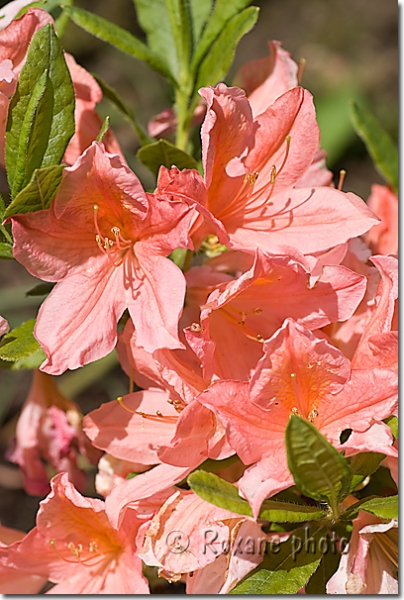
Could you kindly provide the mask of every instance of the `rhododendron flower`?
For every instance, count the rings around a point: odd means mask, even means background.
[[[182,346],[178,336],[178,321],[182,311],[185,288],[185,280],[179,268],[166,257],[175,247],[188,247],[189,208],[182,202],[171,202],[154,195],[145,193],[139,181],[118,156],[108,154],[101,143],[94,142],[73,166],[65,169],[62,182],[50,209],[13,217],[14,255],[32,274],[45,280],[59,282],[40,308],[34,334],[46,352],[47,359],[41,367],[46,373],[59,374],[68,368],[73,369],[104,356],[114,348],[117,339],[116,324],[127,307],[135,324],[139,343],[149,352],[161,347],[178,348]]]
[[[358,516],[353,523],[353,529],[349,546],[349,552],[342,555],[338,570],[327,583],[327,594],[398,594],[398,537],[397,520],[387,522],[364,511],[360,511]]]
[[[2,336],[6,334],[9,330],[9,326],[8,322],[4,318],[0,316],[0,336]]]
[[[262,355],[262,342],[271,336],[281,325],[286,317],[290,316],[309,329],[315,329],[327,323],[346,319],[350,317],[362,298],[366,284],[364,278],[343,267],[335,266],[324,267],[321,277],[314,287],[309,287],[309,266],[302,255],[296,252],[290,256],[271,256],[257,249],[253,266],[238,278],[215,286],[202,307],[200,321],[186,331],[187,341],[200,358],[204,368],[205,379],[210,380],[213,376],[228,379],[248,380],[250,373]],[[191,284],[186,295],[189,303],[194,295]],[[197,283],[197,270],[192,279]]]
[[[371,194],[366,202],[368,206],[382,221],[365,234],[365,240],[374,254],[393,254],[398,252],[398,198],[389,187],[373,184],[371,190]]]
[[[59,474],[51,481],[52,491],[40,504],[36,527],[21,540],[9,548],[7,564],[15,568],[42,576],[57,584],[50,592],[61,594],[112,594],[149,593],[148,582],[142,574],[142,564],[137,555],[136,539],[139,529],[146,522],[132,509],[126,511],[121,526],[116,528],[111,525],[109,508],[102,500],[82,497],[69,481],[66,474]]]
[[[221,593],[228,591],[245,575],[263,561],[265,544],[270,537],[262,532],[261,526],[250,518],[215,506],[203,500],[193,492],[180,490],[172,494],[154,517],[146,534],[145,542],[140,554],[146,564],[159,567],[159,575],[176,582],[184,573],[192,574],[217,561],[222,554],[226,555],[226,559],[222,565]],[[243,554],[243,546],[250,535],[256,542],[256,551]],[[188,584],[191,583],[192,576],[188,575]],[[204,593],[211,591],[204,589]],[[176,539],[175,534],[180,534]]]
[[[291,319],[287,319],[281,329],[264,343],[264,355],[259,362],[250,382],[218,381],[196,399],[213,411],[226,430],[229,443],[245,464],[258,463],[247,469],[239,484],[240,491],[250,502],[256,515],[264,498],[292,484],[293,480],[288,476],[284,438],[285,430],[291,414],[299,414],[304,418],[311,421],[334,446],[345,450],[347,456],[368,450],[395,456],[390,429],[381,421],[393,413],[397,405],[397,378],[393,371],[386,369],[357,369],[350,371],[349,362],[339,350],[305,330]],[[342,447],[339,435],[346,429],[352,429],[351,435]]]
[[[227,244],[227,239],[217,230],[213,232],[210,219],[203,223],[203,215],[207,208],[216,219],[221,222],[230,238],[232,247],[253,252],[257,246],[272,252],[279,252],[286,246],[292,246],[307,254],[328,249],[368,230],[378,220],[361,199],[351,193],[344,193],[329,187],[314,187],[300,188],[296,186],[309,169],[318,150],[319,136],[312,96],[307,91],[297,87],[285,93],[254,119],[249,102],[242,90],[220,84],[215,88],[205,88],[200,92],[207,102],[208,110],[201,132],[204,180],[194,171],[173,172],[170,180],[163,167],[160,171],[158,190],[174,197],[181,197],[200,209],[201,217],[194,223],[192,233],[195,244],[199,244],[208,234],[215,233],[223,244]]]
[[[49,492],[48,474],[45,467],[46,463],[58,472],[67,471],[71,480],[79,489],[83,489],[86,481],[85,473],[78,467],[78,459],[80,454],[95,463],[99,457],[99,452],[93,448],[81,430],[81,414],[76,404],[63,396],[58,390],[54,379],[50,376],[35,369],[29,394],[24,404],[17,424],[16,435],[16,447],[8,456],[9,460],[17,463],[21,468],[24,478],[24,486],[28,494],[37,495],[43,495]]]
[[[137,473],[141,473],[148,469],[148,467],[142,464],[116,458],[109,454],[105,454],[100,458],[98,465],[98,471],[95,480],[95,487],[97,492],[101,495],[105,497],[118,485],[126,480],[129,474]]]

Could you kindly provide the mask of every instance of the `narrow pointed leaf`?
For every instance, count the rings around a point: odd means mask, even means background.
[[[319,566],[322,556],[322,548],[321,539],[326,539],[327,528],[313,526],[312,528],[298,529],[293,532],[287,541],[275,546],[267,545],[267,551],[262,563],[234,588],[228,593],[233,594],[252,594],[256,595],[271,594],[296,594],[300,588],[304,586]]]
[[[394,438],[395,439],[397,439],[398,435],[398,419],[396,416],[392,416],[384,420],[384,421],[389,427],[391,431]]]
[[[188,478],[188,483],[192,490],[199,496],[205,500],[217,506],[239,514],[253,516],[252,510],[248,502],[240,497],[238,491],[237,487],[213,474],[205,471],[200,470],[191,474]],[[266,500],[263,504],[259,514],[259,518],[275,522],[302,522],[320,519],[326,517],[326,513],[314,507],[283,502]]]
[[[195,72],[197,68],[211,46],[218,37],[230,19],[245,9],[251,2],[251,0],[232,0],[231,2],[228,0],[216,0],[213,11],[204,30],[199,43],[196,48],[192,63],[192,71]]]
[[[21,190],[7,208],[3,217],[7,218],[16,214],[23,214],[49,208],[51,202],[56,195],[59,186],[62,178],[64,165],[58,165],[41,169],[36,169],[30,183],[25,188]]]
[[[346,461],[312,424],[297,415],[292,415],[287,426],[285,437],[289,468],[294,478],[296,484],[304,494],[321,502],[326,502],[331,506],[334,516],[338,516],[338,503],[348,491],[352,478],[351,472]]]
[[[398,188],[398,154],[397,149],[393,141],[374,116],[367,110],[356,103],[352,101],[351,108],[351,117],[355,130],[364,142],[377,170],[386,181],[391,184],[397,194]]]
[[[100,129],[100,131],[96,139],[97,142],[102,142],[103,138],[107,131],[109,127],[110,120],[109,116],[105,116],[107,117],[105,118]]]
[[[35,324],[35,319],[30,320],[25,322],[5,335],[0,342],[0,359],[7,361],[14,362],[24,358],[26,358],[39,351],[42,348],[33,335],[33,331]]]
[[[153,0],[153,3],[148,0],[133,0],[135,6],[139,24],[146,33],[148,46],[161,61],[172,76],[176,82],[179,78],[179,62],[176,49],[176,46],[171,27],[167,8],[165,0]]]
[[[92,73],[92,75],[100,86],[103,93],[103,97],[107,99],[118,108],[121,113],[128,117],[138,136],[139,140],[142,145],[146,145],[153,142],[153,138],[148,135],[139,124],[135,118],[132,112],[120,96],[117,91],[104,81],[101,77],[96,74]]]
[[[179,68],[179,81],[181,86],[187,85],[189,81],[189,66],[193,45],[191,18],[188,0],[165,0],[169,19],[170,26],[176,49],[176,54],[178,58]]]
[[[386,519],[398,519],[398,495],[394,496],[367,498],[351,506],[342,513],[341,517],[345,520],[352,520],[357,517],[359,511],[364,510],[377,516]]]
[[[141,161],[146,166],[157,176],[158,171],[161,165],[163,165],[170,169],[174,164],[180,169],[188,168],[189,169],[196,168],[197,164],[195,159],[169,142],[161,139],[160,140],[151,144],[144,146],[137,151],[137,156]]]
[[[126,30],[111,22],[97,15],[83,9],[75,7],[64,7],[65,11],[72,21],[89,33],[102,40],[112,45],[121,51],[135,58],[145,61],[150,67],[171,79],[171,74],[158,56],[144,44],[134,36]]]
[[[10,103],[6,135],[6,164],[9,182],[13,198],[30,182],[35,169],[58,165],[62,159],[67,145],[75,130],[74,113],[75,98],[73,86],[62,48],[51,24],[47,24],[34,35],[29,48],[26,62],[20,74],[16,91]]]
[[[233,61],[237,45],[241,38],[250,31],[257,21],[259,8],[255,7],[251,7],[244,10],[239,14],[235,15],[226,25],[213,45],[210,51],[201,64],[198,74],[195,92],[206,85],[213,85],[223,79],[231,65]],[[198,99],[197,95],[194,104]]]
[[[28,290],[25,295],[28,297],[41,296],[48,295],[56,284],[54,283],[47,282],[43,282]]]
[[[197,47],[199,40],[207,22],[209,20],[212,9],[212,0],[190,0],[190,4],[192,19],[193,38],[194,42],[194,47]],[[226,4],[229,6],[230,2]]]

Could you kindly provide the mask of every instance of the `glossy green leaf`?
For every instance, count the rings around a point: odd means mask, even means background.
[[[151,144],[144,146],[137,151],[137,156],[141,161],[146,166],[157,176],[158,171],[161,165],[163,165],[170,169],[174,164],[180,169],[188,168],[189,169],[196,168],[197,164],[195,159],[166,140],[160,139],[160,140]]]
[[[286,431],[285,436],[289,468],[299,489],[306,495],[320,502],[327,502],[332,509],[334,517],[338,517],[339,510],[338,505],[340,501],[348,492],[352,478],[351,472],[347,462],[313,425],[298,415],[291,415]]]
[[[111,22],[97,15],[83,9],[75,7],[64,7],[65,12],[73,22],[89,33],[102,40],[112,45],[121,51],[135,58],[145,61],[150,67],[171,79],[171,75],[162,61],[155,53],[133,35],[126,30]]]
[[[63,157],[67,145],[74,132],[75,125],[74,118],[75,96],[69,70],[66,64],[63,51],[51,24],[47,24],[34,35],[30,45],[26,61],[20,75],[16,91],[10,103],[6,135],[6,164],[9,183],[13,198],[29,183],[35,169],[58,165]]]
[[[359,510],[364,510],[381,518],[388,519],[398,519],[398,495],[383,497],[374,497],[370,499],[364,499],[346,509],[341,516],[344,520],[353,520],[358,514]]]
[[[135,118],[132,112],[120,96],[117,91],[108,84],[100,77],[96,74],[92,73],[92,75],[100,86],[103,93],[103,97],[107,99],[118,108],[121,113],[128,117],[138,136],[141,144],[145,145],[153,142],[153,138],[148,135],[139,124]]]
[[[287,541],[277,545],[268,544],[266,554],[262,563],[234,588],[228,593],[233,594],[250,594],[254,595],[273,594],[296,594],[300,588],[304,586],[319,566],[323,553],[326,549],[325,543],[320,540],[327,540],[325,527],[312,526],[312,528],[298,529],[293,532]]]
[[[57,165],[55,166],[35,170],[32,180],[25,188],[20,191],[5,211],[5,217],[9,217],[16,214],[23,214],[49,208],[51,202],[55,197],[62,178],[64,165]]]
[[[0,259],[13,259],[12,245],[8,243],[4,242],[0,242]]]
[[[378,453],[365,452],[367,453],[361,453],[353,456],[348,459],[349,465],[353,476],[350,488],[350,493],[368,476],[376,471],[385,455]]]
[[[38,348],[40,349],[33,353],[29,356],[15,361],[14,362],[2,360],[0,358],[0,369],[5,369],[14,371],[23,370],[29,370],[38,369],[41,365],[46,359],[46,356],[42,348]]]
[[[6,209],[3,197],[2,197],[0,193],[0,231],[2,234],[7,243],[11,246],[13,245],[13,241],[11,233],[9,232],[10,226],[1,225],[5,218],[5,213]],[[7,255],[8,251],[5,247],[4,251]],[[7,256],[3,257],[7,259]]]
[[[259,9],[256,7],[250,7],[235,15],[226,25],[213,45],[210,51],[201,64],[198,74],[195,92],[206,85],[213,85],[224,78],[233,61],[237,45],[241,38],[250,31],[257,21]],[[194,106],[198,100],[199,96],[196,95],[193,104]]]
[[[356,103],[352,101],[351,108],[351,116],[354,128],[364,142],[377,170],[386,181],[391,184],[397,194],[398,188],[398,154],[396,146],[391,138],[372,114],[365,108],[361,107]]]
[[[251,0],[216,0],[213,11],[209,19],[198,44],[192,61],[192,71],[194,73],[211,46],[215,41],[226,25],[233,17],[237,15],[251,3]]]
[[[200,470],[191,474],[188,478],[188,483],[192,490],[199,496],[208,502],[217,506],[239,514],[253,516],[252,510],[248,502],[240,497],[236,486],[220,478],[216,474]],[[258,517],[269,521],[282,522],[302,522],[321,519],[327,516],[325,512],[314,507],[283,502],[267,500],[263,503]]]
[[[0,342],[0,359],[7,361],[14,362],[24,358],[26,358],[39,351],[42,348],[33,335],[33,331],[35,324],[35,319],[30,320],[25,322],[5,335]]]

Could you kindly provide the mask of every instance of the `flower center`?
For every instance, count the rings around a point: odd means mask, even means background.
[[[99,248],[104,254],[108,255],[112,247],[115,246],[117,250],[121,252],[123,257],[127,250],[132,246],[133,242],[124,238],[119,227],[115,226],[111,227],[111,232],[113,235],[113,239],[102,235],[99,225],[98,218],[99,206],[95,204],[93,208],[94,208],[94,222],[96,233],[95,239]]]

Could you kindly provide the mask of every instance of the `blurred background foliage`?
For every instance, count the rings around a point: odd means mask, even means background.
[[[343,191],[353,191],[366,200],[373,182],[383,183],[373,166],[363,143],[354,132],[349,115],[349,100],[353,99],[370,110],[396,141],[398,135],[398,3],[394,0],[263,0],[253,3],[261,8],[257,25],[239,44],[235,60],[226,79],[227,85],[231,83],[238,69],[247,62],[268,55],[267,40],[279,40],[295,61],[306,60],[302,83],[314,96],[322,137],[322,146],[328,151],[328,167],[338,176],[340,168],[347,171]],[[65,50],[75,56],[77,62],[93,73],[100,75],[106,82],[117,90],[144,127],[151,117],[173,103],[165,80],[146,66],[86,33],[70,22],[62,41]],[[27,395],[31,377],[31,372],[2,370],[0,375],[0,521],[5,525],[27,530],[34,525],[38,499],[26,495],[22,488],[18,469],[2,456],[13,435],[19,410]],[[58,378],[62,392],[77,401],[85,414],[105,402],[128,392],[128,381],[114,358],[110,357]],[[13,327],[35,316],[42,297],[26,297],[25,292],[39,282],[14,261],[1,261],[0,312]],[[153,189],[155,181],[153,176],[135,156],[140,144],[129,122],[105,99],[98,107],[102,118],[109,114],[111,125],[129,163],[147,189]],[[75,5],[94,12],[130,31],[141,39],[145,37],[137,23],[133,3],[129,0],[76,0]],[[89,484],[88,495],[94,495],[93,487]]]

